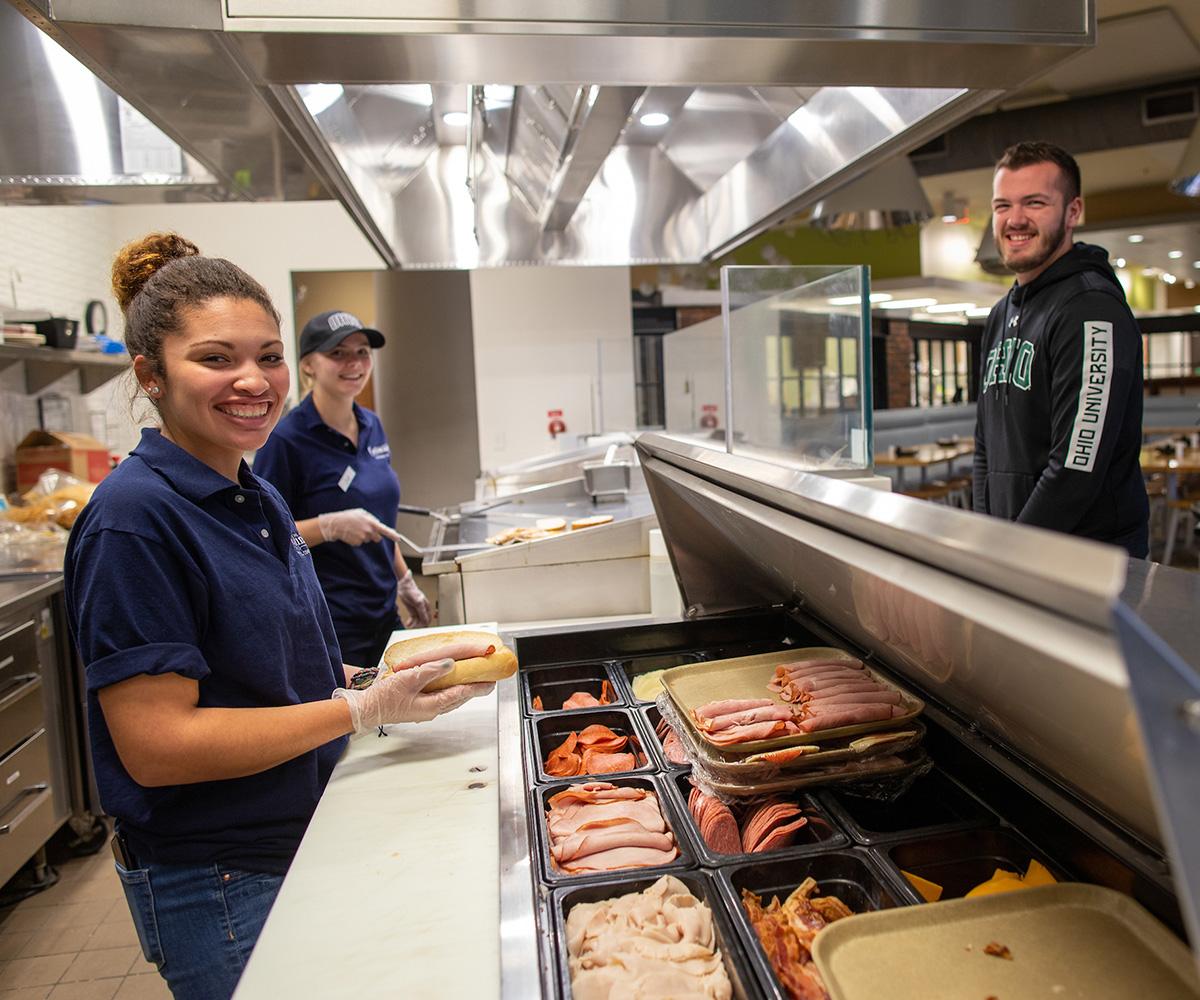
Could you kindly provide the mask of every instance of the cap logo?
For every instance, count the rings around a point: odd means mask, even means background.
[[[352,327],[356,329],[361,329],[363,324],[353,315],[346,312],[333,312],[328,319],[328,325],[331,330],[335,330],[347,327]]]

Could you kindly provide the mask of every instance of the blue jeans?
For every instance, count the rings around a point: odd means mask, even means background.
[[[281,885],[284,876],[238,870],[222,865],[155,865],[129,870],[116,864],[145,959],[157,966],[176,1000],[227,1000],[232,994]]]

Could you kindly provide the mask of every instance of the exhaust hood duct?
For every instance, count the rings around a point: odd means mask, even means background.
[[[252,198],[306,198],[329,190],[340,200],[389,267],[455,268],[525,264],[610,265],[695,262],[716,258],[777,223],[815,205],[883,161],[905,153],[1095,42],[1095,0],[1010,0],[929,0],[925,3],[679,4],[674,0],[549,6],[542,0],[340,0],[189,0],[184,4],[94,0],[7,0],[77,56],[223,182],[237,174]],[[469,130],[435,117],[431,131],[382,90],[395,86],[472,89]],[[670,124],[652,137],[640,123],[621,124],[631,108],[672,115]],[[297,88],[332,84],[307,109]],[[490,102],[487,94],[503,87],[511,96]]]
[[[984,272],[993,275],[1011,277],[1013,273],[1004,265],[997,247],[992,226],[992,221],[990,216],[985,226],[979,247],[975,256],[975,261]]]
[[[815,228],[827,230],[881,230],[923,223],[933,218],[933,209],[907,156],[902,155],[892,157],[851,183],[818,202],[813,209],[809,222]]]
[[[1177,194],[1189,197],[1200,198],[1200,124],[1197,124],[1191,135],[1183,156],[1172,180],[1169,185],[1170,190]]]
[[[216,196],[215,180],[161,131],[96,78],[94,74],[9,5],[0,2],[0,90],[6,97],[0,117],[0,201],[30,203],[149,202],[183,198],[185,193]]]

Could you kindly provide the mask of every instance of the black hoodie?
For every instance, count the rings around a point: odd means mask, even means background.
[[[974,510],[1122,546],[1137,558],[1147,556],[1149,505],[1139,462],[1143,393],[1141,335],[1103,248],[1077,243],[1028,285],[1017,284],[990,312],[982,340],[982,377],[977,414],[974,467]]]

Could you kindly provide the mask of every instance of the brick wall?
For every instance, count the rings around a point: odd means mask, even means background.
[[[911,405],[911,390],[913,355],[913,342],[910,335],[908,323],[903,321],[890,321],[887,325],[887,334],[885,338],[887,377],[887,408],[903,408]]]

